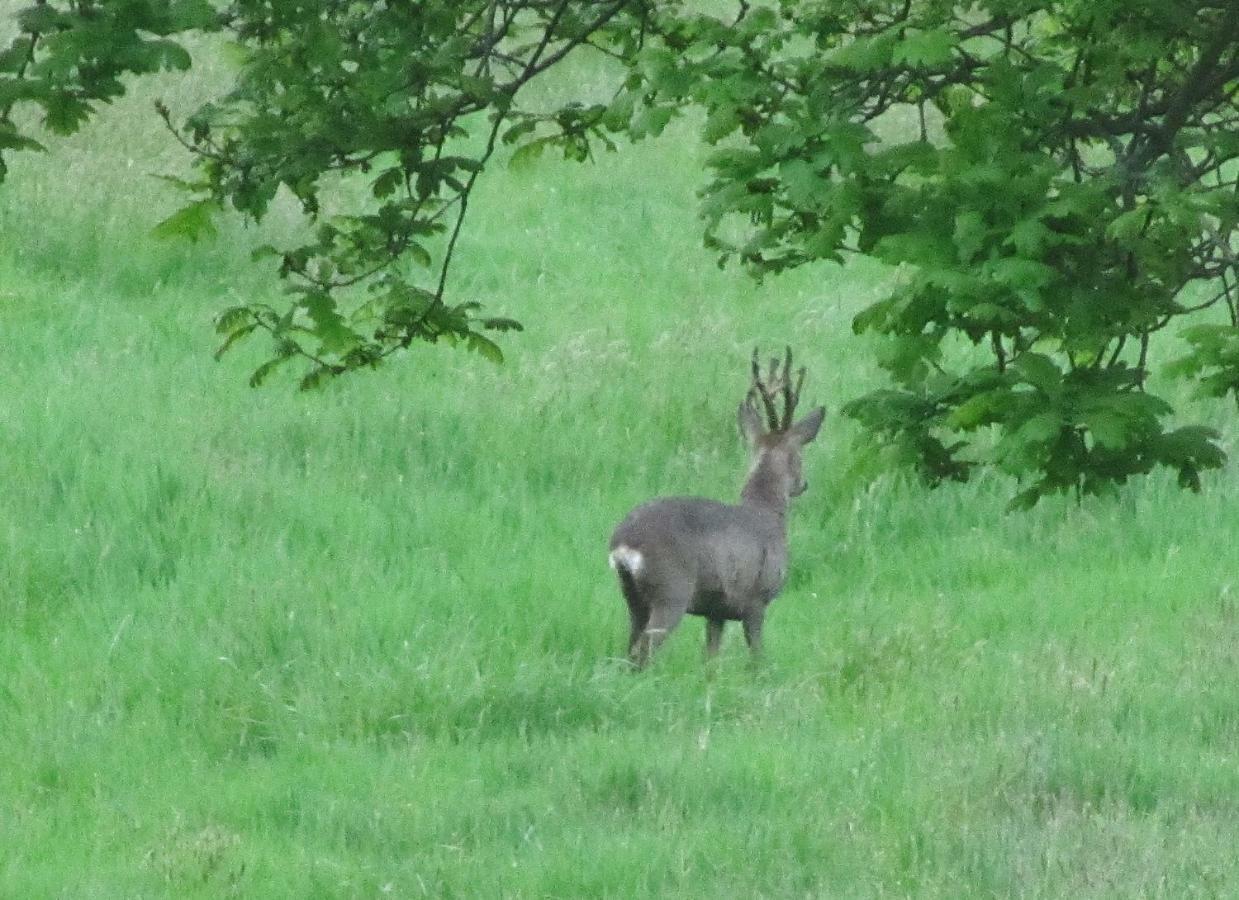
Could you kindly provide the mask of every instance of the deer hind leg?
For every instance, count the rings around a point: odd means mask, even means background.
[[[760,658],[762,647],[762,630],[764,622],[765,609],[763,607],[747,613],[742,621],[744,634],[754,660]]]
[[[650,617],[650,610],[648,605],[642,604],[639,600],[635,603],[629,600],[630,632],[628,644],[628,655],[631,661],[637,662],[638,645],[641,641]]]
[[[688,608],[690,598],[673,595],[669,598],[664,597],[657,603],[651,605],[650,615],[638,642],[637,651],[634,660],[639,668],[644,668],[648,663],[653,653],[663,642],[679,623]]]
[[[713,658],[718,652],[720,648],[721,640],[726,622],[722,619],[708,618],[706,621],[706,640],[705,651],[707,659]]]
[[[630,619],[630,632],[627,650],[629,659],[634,662],[638,661],[638,646],[641,641],[650,617],[650,606],[641,595],[636,584],[627,579],[621,579],[621,586],[628,608]]]

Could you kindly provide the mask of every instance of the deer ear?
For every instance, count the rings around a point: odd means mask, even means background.
[[[739,427],[743,436],[750,446],[755,446],[760,437],[764,434],[762,423],[756,411],[748,402],[740,404],[737,414]]]
[[[824,407],[819,406],[798,422],[788,431],[793,434],[800,444],[806,444],[814,440],[817,435],[824,418],[825,412]]]

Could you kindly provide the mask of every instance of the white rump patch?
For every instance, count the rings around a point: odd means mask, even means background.
[[[626,545],[618,545],[609,555],[609,565],[613,569],[623,568],[632,575],[638,575],[643,568],[645,562],[643,554],[639,551]]]

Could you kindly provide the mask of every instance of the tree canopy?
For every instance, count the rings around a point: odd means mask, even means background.
[[[197,160],[187,205],[164,221],[161,232],[196,237],[224,207],[259,220],[281,186],[291,191],[314,226],[313,238],[299,246],[262,248],[288,286],[286,305],[244,304],[219,315],[224,349],[256,332],[270,335],[274,352],[251,379],[257,385],[276,367],[300,361],[302,386],[378,363],[416,341],[450,340],[498,360],[493,332],[520,328],[447,291],[450,266],[474,186],[503,144],[520,160],[552,149],[582,162],[621,140],[653,137],[689,108],[704,111],[701,138],[713,147],[702,202],[706,246],[760,276],[864,253],[898,268],[894,290],[855,317],[855,331],[872,333],[890,384],[845,406],[893,453],[934,481],[966,478],[979,465],[995,465],[1025,480],[1020,505],[1054,491],[1094,493],[1163,465],[1196,489],[1200,472],[1223,461],[1215,432],[1200,426],[1169,427],[1172,407],[1147,389],[1155,347],[1175,324],[1188,349],[1168,370],[1212,396],[1239,395],[1239,305],[1235,238],[1239,220],[1239,6],[1227,0],[984,0],[966,6],[934,0],[828,0],[703,4],[641,0],[456,0],[304,3],[299,0],[235,0],[217,7],[199,0],[37,2],[18,14],[19,35],[0,56],[0,177],[4,153],[42,147],[10,115],[18,104],[37,104],[50,131],[72,133],[98,104],[123,92],[122,75],[190,65],[175,36],[189,30],[223,30],[243,50],[245,62],[230,93],[179,122],[162,106],[159,113]],[[614,94],[604,102],[577,97],[548,110],[528,104],[529,86],[575,54],[602,54],[614,61]],[[325,187],[342,177],[366,180],[367,191],[328,215],[319,204]]]

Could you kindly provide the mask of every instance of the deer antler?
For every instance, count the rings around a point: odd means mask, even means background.
[[[797,372],[796,384],[793,389],[791,380],[792,366],[792,352],[790,346],[786,346],[786,351],[782,381],[782,388],[784,400],[784,413],[782,423],[782,430],[786,431],[791,427],[795,408],[798,403],[806,374],[806,370],[803,365]]]
[[[777,357],[771,359],[767,376],[762,379],[758,350],[754,350],[751,366],[752,372],[752,384],[745,401],[755,407],[753,400],[755,395],[760,397],[770,431],[785,431],[791,427],[794,412],[799,399],[806,372],[804,366],[797,372],[795,386],[792,382],[792,350],[787,346],[781,368]],[[779,392],[782,396],[783,404],[782,416],[776,408],[774,398]]]
[[[771,431],[779,429],[780,421],[773,400],[772,393],[775,388],[772,376],[769,385],[762,379],[759,358],[759,350],[754,348],[751,365],[752,373],[752,384],[745,400],[753,407],[753,399],[755,394],[760,397],[764,408],[768,427]],[[773,376],[773,365],[770,374]]]

